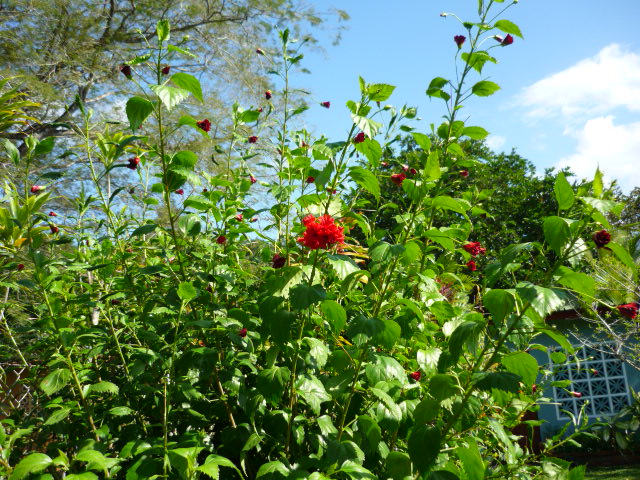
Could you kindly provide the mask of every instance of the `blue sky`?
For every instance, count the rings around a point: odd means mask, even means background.
[[[517,39],[511,46],[493,50],[500,63],[485,68],[482,75],[501,85],[502,89],[492,96],[467,103],[463,115],[469,125],[480,125],[490,131],[489,143],[496,149],[509,151],[513,147],[540,168],[567,165],[582,178],[591,177],[598,164],[610,179],[616,178],[626,192],[640,183],[640,0],[522,0],[503,15],[521,27],[525,40]],[[440,123],[443,110],[439,100],[429,100],[424,93],[429,82],[435,76],[451,78],[455,75],[453,60],[456,50],[452,37],[465,31],[454,17],[440,18],[442,11],[455,13],[464,20],[475,20],[476,0],[399,0],[395,1],[313,0],[319,10],[328,10],[332,5],[348,11],[351,18],[338,46],[331,46],[330,34],[320,38],[325,52],[307,52],[303,65],[313,73],[297,76],[293,81],[312,91],[317,101],[331,100],[331,110],[313,107],[307,118],[308,128],[336,140],[343,139],[350,125],[345,101],[358,98],[358,74],[371,83],[389,83],[398,87],[388,102],[398,107],[404,104],[417,107],[422,121],[415,124],[419,131],[428,132],[430,122]]]

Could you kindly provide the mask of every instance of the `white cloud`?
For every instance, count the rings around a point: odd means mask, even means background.
[[[584,121],[591,116],[605,114],[617,108],[623,108],[632,112],[640,112],[640,55],[623,49],[617,44],[612,44],[605,47],[594,57],[583,60],[564,70],[549,76],[525,88],[517,101],[518,105],[527,108],[531,117],[543,117],[562,116],[565,120]]]
[[[506,141],[506,138],[502,136],[498,135],[491,135],[486,138],[486,143],[489,148],[494,151],[496,151],[505,145]]]
[[[562,159],[556,166],[561,168],[567,166],[580,178],[592,179],[597,167],[601,169],[608,180],[617,179],[622,189],[628,192],[634,187],[640,185],[640,122],[616,125],[614,116],[610,115],[595,118],[586,122],[581,130],[574,134],[577,141],[576,152]]]

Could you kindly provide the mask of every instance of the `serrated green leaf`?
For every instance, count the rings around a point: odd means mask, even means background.
[[[40,472],[52,464],[52,459],[47,455],[43,453],[31,453],[31,454],[23,458],[15,467],[8,480],[21,480],[26,478],[31,474]]]
[[[566,210],[570,208],[574,203],[575,197],[573,189],[567,180],[563,172],[559,172],[557,176],[554,185],[554,190],[556,199],[560,210]]]
[[[380,186],[377,177],[370,171],[361,167],[352,167],[349,172],[349,177],[364,189],[373,195],[376,199],[380,199]]]
[[[289,380],[290,376],[290,370],[286,367],[281,367],[275,366],[259,372],[257,380],[257,389],[265,398],[268,401],[275,405],[279,402],[283,395],[285,386]]]
[[[70,371],[65,368],[55,370],[45,377],[40,384],[40,387],[46,395],[50,396],[63,388],[71,381],[72,375]]]
[[[170,111],[176,106],[186,99],[190,95],[190,91],[185,89],[173,87],[166,85],[153,85],[151,88],[153,92],[157,95],[167,110]]]
[[[502,19],[497,21],[494,25],[494,27],[500,30],[505,33],[515,35],[521,38],[523,38],[520,28],[517,25],[510,21],[505,19]]]
[[[565,219],[555,216],[545,218],[543,225],[543,231],[546,241],[554,252],[559,255],[562,254],[565,246],[569,241],[571,237],[571,231]]]
[[[321,303],[320,307],[328,323],[335,334],[340,334],[346,324],[347,318],[345,309],[339,304],[333,300],[326,300]]]
[[[511,313],[515,307],[515,299],[512,293],[506,290],[492,289],[483,296],[483,304],[491,313],[496,324],[500,324],[505,319],[507,315]]]
[[[168,20],[164,19],[157,22],[156,29],[157,36],[160,43],[164,42],[170,38],[170,24]]]
[[[484,80],[486,81],[480,81],[473,85],[472,89],[472,93],[478,96],[482,97],[489,96],[493,94],[500,89],[500,86],[493,82]]]
[[[139,227],[134,230],[131,234],[131,236],[140,236],[148,234],[154,231],[155,231],[158,226],[155,224],[147,224]]]
[[[127,117],[128,118],[131,130],[135,133],[148,117],[154,110],[153,104],[149,101],[140,97],[132,97],[127,101],[125,109]]]
[[[181,300],[186,303],[195,298],[199,295],[198,291],[191,282],[181,282],[177,290],[177,293]]]
[[[413,428],[408,440],[408,451],[411,459],[416,470],[420,472],[427,471],[435,462],[439,453],[440,449],[441,436],[440,431],[437,427],[432,427],[421,425]]]
[[[180,88],[188,91],[197,99],[203,102],[203,95],[201,85],[198,79],[192,75],[183,72],[179,72],[171,75],[171,80],[176,86]]]
[[[508,371],[521,377],[524,384],[530,387],[535,383],[538,372],[538,363],[534,357],[528,353],[524,352],[514,352],[506,355],[502,358],[501,362]]]

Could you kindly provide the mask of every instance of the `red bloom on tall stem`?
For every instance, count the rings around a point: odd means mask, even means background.
[[[310,184],[315,182],[315,178],[312,176],[308,176],[306,180],[306,183]]]
[[[52,234],[57,234],[59,232],[59,228],[58,227],[54,225],[50,225],[50,230]]]
[[[328,101],[323,101],[325,102],[321,102],[320,105],[325,108],[329,109],[330,107],[330,102]]]
[[[50,211],[48,215],[51,217],[57,217],[57,215],[54,211]]]
[[[364,142],[365,138],[366,138],[364,132],[360,132],[354,137],[353,142],[354,143],[356,144]]]
[[[469,171],[467,170],[461,170],[459,173],[460,176],[464,178],[468,177],[469,175]]]
[[[128,79],[131,79],[132,77],[132,71],[130,66],[125,64],[124,64],[119,67],[121,73],[125,75]]]
[[[480,254],[484,254],[486,253],[486,249],[485,248],[481,246],[480,242],[470,242],[466,244],[465,243],[462,248],[469,253],[474,257]]]
[[[472,271],[472,272],[477,270],[477,266],[474,260],[469,260],[466,265],[469,270]]]
[[[255,184],[257,181],[256,177],[255,177],[252,175],[250,175],[250,180],[251,184]]]
[[[344,241],[343,227],[337,226],[331,216],[326,214],[316,219],[313,215],[308,215],[301,221],[306,228],[302,236],[297,241],[312,250],[321,249],[326,249],[331,246],[343,243]]]
[[[128,164],[126,167],[132,170],[136,170],[140,162],[140,158],[136,156],[129,159],[128,160]]]
[[[275,269],[282,268],[286,263],[286,257],[283,257],[277,253],[273,256],[272,261],[272,267]]]
[[[632,303],[620,305],[616,306],[616,307],[620,314],[632,320],[635,319],[638,314],[640,307],[640,302],[632,302]]]
[[[42,190],[45,188],[39,185],[33,185],[30,190],[32,194],[33,193],[36,193]]]
[[[409,376],[414,380],[417,381],[419,381],[421,377],[421,372],[417,371],[415,371],[411,373],[410,374]]]
[[[161,71],[163,75],[168,75],[170,71],[171,66],[164,66]]]
[[[256,136],[251,136],[249,137],[248,138],[248,142],[253,144],[257,143],[258,137]]]
[[[575,391],[570,391],[569,394],[575,398],[581,398],[583,393]]]
[[[455,35],[454,38],[454,40],[459,49],[461,48],[464,43],[466,39],[466,37],[462,35]]]
[[[25,266],[24,264],[18,264],[16,268],[19,272],[20,271],[24,270]]]
[[[247,329],[245,328],[243,328],[238,331],[238,335],[243,338],[247,336]]]
[[[256,53],[260,55],[264,55],[265,54],[264,50],[260,48],[256,48]]]
[[[594,242],[598,248],[601,248],[608,244],[611,240],[611,236],[609,232],[605,230],[600,230],[602,231],[595,232],[592,237],[592,238]]]
[[[265,92],[265,96],[266,100],[270,100],[272,97],[272,92],[270,90],[266,90]]]
[[[508,34],[503,39],[501,36],[497,35],[496,34],[494,38],[503,46],[506,46],[511,45],[514,41],[512,35]]]
[[[211,123],[208,119],[204,119],[200,121],[197,121],[196,123],[197,127],[206,132],[209,132],[211,128]]]
[[[181,195],[185,194],[184,193],[184,190],[182,189],[179,189],[175,190],[175,193]]]
[[[216,243],[217,243],[221,245],[225,244],[227,240],[225,236],[221,235],[216,239]]]
[[[391,181],[397,185],[401,185],[406,178],[406,175],[403,173],[399,173],[401,174],[392,174],[390,178],[391,178]]]

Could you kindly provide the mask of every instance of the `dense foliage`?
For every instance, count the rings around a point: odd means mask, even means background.
[[[384,107],[395,87],[360,80],[360,98],[347,104],[354,124],[344,140],[332,143],[289,128],[300,109],[288,101],[288,73],[301,59],[287,30],[281,32],[283,90],[265,92],[266,97],[281,96],[283,109],[266,112],[233,105],[227,143],[213,150],[223,172],[213,177],[198,168],[199,156],[171,142],[188,131],[210,140],[211,123],[188,115],[167,117],[188,99],[203,100],[201,82],[186,72],[164,74],[171,24],[159,21],[151,54],[132,61],[151,80],[126,102],[128,129],[116,132],[93,122],[92,111],[78,98],[82,120],[74,124],[94,187],[68,199],[76,209],[63,217],[49,207],[57,185],[30,168],[54,149],[53,139],[26,138],[24,154],[7,141],[7,156],[22,176],[7,179],[0,217],[4,301],[0,318],[6,340],[1,353],[29,373],[23,381],[32,388],[33,408],[14,409],[0,424],[0,472],[11,479],[178,478],[394,479],[582,478],[584,469],[552,457],[553,449],[572,438],[559,436],[546,443],[540,456],[534,444],[511,433],[529,411],[536,410],[551,379],[529,352],[544,333],[570,351],[568,340],[544,322],[547,315],[563,306],[567,290],[584,299],[592,297],[596,281],[580,271],[586,256],[614,255],[636,274],[625,248],[610,240],[600,249],[591,235],[611,227],[605,215],[622,207],[606,197],[599,171],[593,181],[576,193],[562,173],[553,181],[556,213],[543,219],[542,239],[509,244],[500,252],[488,251],[472,225],[482,215],[460,183],[460,170],[474,171],[478,162],[464,153],[462,142],[485,138],[487,131],[457,119],[461,104],[469,95],[489,96],[499,85],[480,77],[499,49],[510,47],[521,32],[511,21],[494,18],[493,10],[505,11],[502,0],[479,1],[479,21],[461,24],[467,35],[454,38],[460,66],[455,79],[434,78],[426,93],[446,103],[449,114],[431,138],[410,125],[416,110]],[[391,182],[404,199],[391,230],[378,227],[374,216],[359,211],[344,199],[357,198],[349,189],[364,189],[377,200],[384,182]],[[419,148],[414,174],[388,173],[389,147],[376,138],[384,123],[410,132]],[[111,177],[116,169],[136,180],[133,193]],[[121,195],[132,195],[135,205],[115,208]],[[484,269],[478,260],[489,253],[496,260]],[[366,167],[355,161],[358,154],[367,159]],[[357,225],[361,241],[349,234]],[[162,216],[150,209],[161,203]]]

